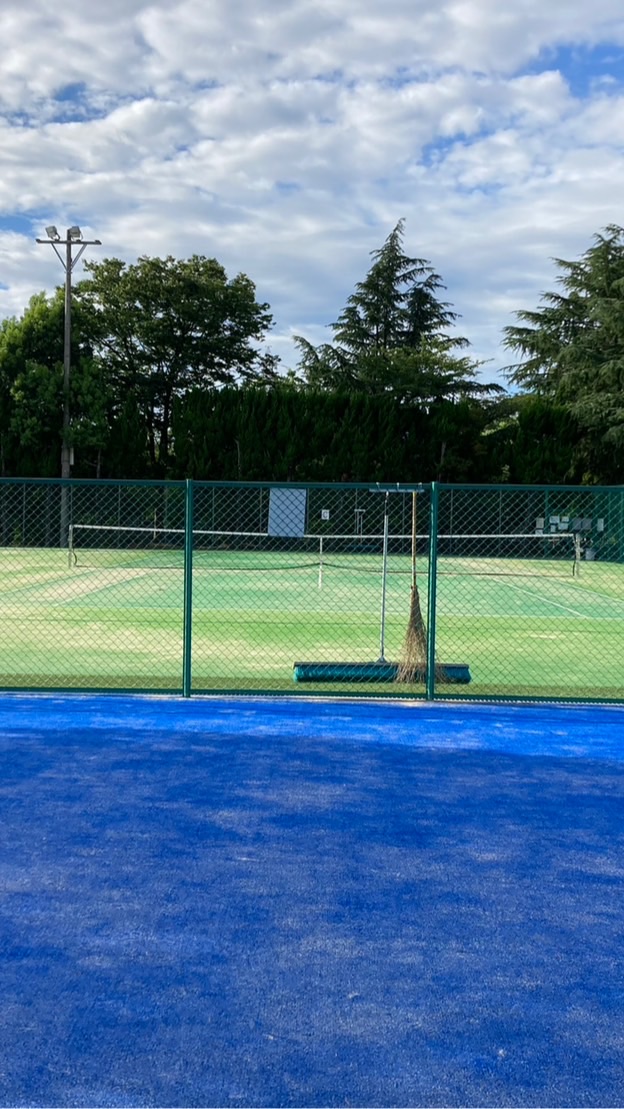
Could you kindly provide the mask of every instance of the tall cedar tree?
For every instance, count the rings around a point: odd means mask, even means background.
[[[561,291],[544,293],[541,306],[534,310],[517,312],[521,324],[505,328],[505,343],[509,349],[521,355],[522,361],[508,368],[508,376],[512,383],[563,406],[577,424],[586,466],[585,480],[621,481],[624,476],[624,228],[612,225],[594,237],[593,245],[576,261],[555,260],[562,274],[557,278]]]
[[[401,219],[380,249],[372,252],[373,264],[364,280],[358,283],[338,319],[331,327],[336,342],[315,347],[300,335],[296,339],[301,355],[300,368],[309,386],[328,390],[339,389],[376,395],[391,393],[400,401],[428,404],[440,399],[496,391],[496,387],[482,386],[473,378],[479,364],[456,352],[467,347],[468,340],[449,333],[458,317],[447,302],[440,300],[438,294],[444,287],[440,277],[426,260],[407,256],[403,249],[404,223]]]

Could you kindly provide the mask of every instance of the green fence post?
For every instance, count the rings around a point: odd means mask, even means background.
[[[433,700],[435,696],[436,622],[437,557],[438,513],[438,484],[432,481],[431,486],[429,536],[428,587],[427,649],[426,700]]]
[[[184,549],[184,587],[183,630],[183,697],[190,697],[192,689],[192,618],[193,614],[192,603],[193,568],[193,521],[194,491],[192,479],[187,479],[185,493],[185,526]]]

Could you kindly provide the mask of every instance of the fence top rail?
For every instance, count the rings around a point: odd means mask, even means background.
[[[437,482],[432,484],[440,491],[484,491],[497,492],[501,491],[528,492],[534,491],[538,492],[577,493],[624,493],[624,485],[612,485],[608,486],[596,485],[531,484],[495,484],[445,483]]]
[[[0,479],[0,487],[7,486],[42,486],[75,488],[80,487],[123,487],[186,488],[186,480],[127,479],[99,478],[39,478],[5,477]]]
[[[185,488],[189,483],[194,488],[223,488],[236,489],[243,488],[270,489],[274,488],[335,490],[346,489],[360,490],[375,493],[421,493],[433,490],[440,492],[452,491],[473,492],[552,492],[570,494],[624,494],[624,485],[498,484],[484,483],[480,484],[431,482],[313,482],[267,481],[212,481],[189,479],[138,479],[34,477],[0,477],[0,487],[15,486],[82,487],[120,487]]]
[[[189,482],[194,488],[222,488],[237,489],[244,488],[267,489],[273,488],[334,490],[339,489],[355,489],[373,492],[423,493],[431,488],[431,483],[411,482],[293,482],[284,480],[280,481],[215,481],[188,479],[144,479],[78,478],[2,477],[0,481],[0,485],[31,485],[81,487],[123,486],[136,487],[185,488]]]
[[[193,480],[192,485],[199,488],[259,488],[269,489],[273,488],[282,489],[321,489],[325,490],[354,489],[377,493],[397,493],[419,493],[431,489],[431,483],[423,482],[376,482],[372,481],[364,482],[317,482],[309,481],[305,482],[281,481],[217,481]]]

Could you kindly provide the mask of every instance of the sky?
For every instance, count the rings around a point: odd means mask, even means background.
[[[34,243],[48,225],[77,225],[104,245],[89,249],[89,258],[203,255],[219,259],[230,277],[244,271],[256,283],[258,299],[269,302],[275,320],[268,344],[285,369],[297,367],[294,334],[318,343],[331,340],[330,326],[399,219],[405,219],[405,251],[430,262],[441,276],[473,357],[483,361],[481,380],[496,381],[513,357],[502,346],[503,330],[518,309],[537,307],[543,292],[556,287],[556,258],[578,258],[606,225],[624,223],[624,10],[622,0],[162,0],[2,0],[0,11],[0,317],[20,315],[34,293],[63,283],[62,269],[51,248]]]

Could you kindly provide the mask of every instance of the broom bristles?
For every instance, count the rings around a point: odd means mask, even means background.
[[[427,662],[427,631],[421,611],[419,595],[417,585],[413,583],[411,591],[410,613],[409,620],[398,666],[395,681],[405,683],[424,682],[426,678]],[[436,662],[435,667],[435,677],[439,680],[445,680],[446,674],[444,666]]]
[[[424,677],[427,658],[427,633],[421,610],[419,593],[417,586],[413,584],[411,590],[410,615],[396,675],[396,682],[412,682],[416,680],[418,675]]]

